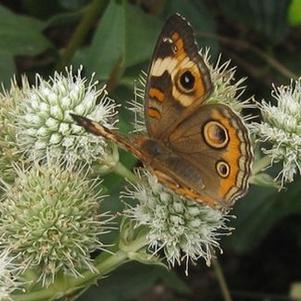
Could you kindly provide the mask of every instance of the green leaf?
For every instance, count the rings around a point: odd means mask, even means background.
[[[129,67],[137,64],[151,59],[155,44],[163,24],[160,20],[153,16],[148,15],[143,12],[140,8],[130,5],[126,9],[126,36],[125,63],[125,67]]]
[[[54,0],[50,1],[46,0],[38,0],[40,1],[34,0],[22,0],[22,5],[27,12],[28,13],[32,16],[43,19],[48,17],[58,12],[59,8],[58,0]]]
[[[97,76],[102,80],[107,80],[109,77],[113,69],[117,65],[122,65],[124,59],[125,49],[125,4],[118,4],[114,1],[110,1],[110,2],[97,28],[93,38],[91,46],[87,53],[87,66],[90,72],[97,71]]]
[[[97,301],[101,300],[110,301],[121,301],[134,300],[142,294],[147,291],[158,282],[161,281],[166,284],[177,292],[184,294],[189,292],[188,288],[174,273],[166,271],[166,269],[161,267],[144,265],[132,263],[124,266],[115,271],[107,278],[100,281],[100,287],[94,287],[89,290],[79,298],[79,301],[83,301],[87,300],[92,301]]]
[[[218,2],[225,13],[229,17],[240,22],[257,31],[269,38],[272,43],[277,43],[283,40],[288,32],[289,26],[288,28],[287,16],[290,0],[230,0],[226,1],[222,0],[218,0]]]
[[[268,187],[270,188],[273,187],[277,189],[279,188],[279,186],[277,182],[275,181],[273,177],[266,173],[259,173],[251,177],[250,182],[255,185],[257,186]]]
[[[59,0],[60,5],[66,9],[73,10],[77,10],[81,8],[89,3],[89,0]]]
[[[290,296],[292,299],[298,301],[296,300],[301,300],[301,282],[296,282],[292,283],[292,284],[290,288]]]
[[[129,4],[123,1],[121,5],[115,1],[111,1],[106,10],[95,32],[92,43],[87,53],[86,63],[90,72],[97,71],[98,77],[102,80],[108,80],[113,71],[116,73],[117,81],[123,73],[125,69],[129,67],[151,58],[155,41],[161,27],[161,22],[155,17],[147,15],[139,8]]]
[[[33,18],[20,16],[15,14],[3,6],[0,6],[0,48],[2,53],[13,55],[35,55],[40,53],[45,50],[51,46],[50,42],[45,38],[41,32],[43,28],[43,23]]]
[[[15,72],[15,66],[14,59],[12,55],[7,53],[2,53],[0,50],[0,86],[3,82],[4,86],[5,87],[9,87],[10,83],[11,80]]]
[[[44,28],[55,27],[61,26],[65,26],[76,23],[77,22],[81,19],[82,16],[84,11],[82,10],[73,12],[61,13],[54,15],[48,19],[44,25]]]
[[[163,267],[167,269],[168,268],[167,265],[161,260],[163,259],[158,256],[155,256],[151,254],[144,250],[141,250],[143,251],[129,253],[128,255],[130,260],[139,262],[140,263],[147,265],[157,265]]]
[[[301,180],[300,178],[290,185],[283,191],[279,192],[272,189],[253,187],[246,198],[238,201],[233,214],[238,217],[233,225],[235,227],[232,236],[225,238],[225,245],[239,253],[245,253],[255,248],[276,224],[286,217],[293,215],[301,214],[301,204],[300,200],[301,188],[300,184]]]
[[[288,14],[288,18],[290,25],[296,26],[301,24],[301,0],[292,0],[290,5],[289,8]]]

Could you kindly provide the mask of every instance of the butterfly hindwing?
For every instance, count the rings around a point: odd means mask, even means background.
[[[187,119],[179,125],[169,138],[170,148],[176,153],[181,155],[182,159],[189,162],[199,170],[204,186],[198,190],[199,200],[208,203],[217,204],[223,207],[228,207],[232,205],[235,200],[243,196],[246,192],[248,188],[248,182],[251,172],[251,165],[253,158],[249,134],[247,129],[240,117],[227,106],[220,104],[213,104],[203,106]],[[190,180],[188,186],[193,187],[194,180]]]

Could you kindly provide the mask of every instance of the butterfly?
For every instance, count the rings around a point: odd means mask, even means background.
[[[115,130],[111,130],[98,123],[81,116],[71,114],[75,121],[89,132],[106,138],[115,142],[121,147],[133,153],[157,177],[158,181],[181,196],[194,200],[218,209],[231,208],[235,201],[247,193],[253,158],[253,153],[249,133],[241,117],[225,104],[211,104],[206,102],[212,92],[214,83],[211,82],[209,71],[200,54],[192,27],[181,15],[175,14],[167,20],[159,36],[148,71],[144,100],[144,115],[147,134],[124,135]]]

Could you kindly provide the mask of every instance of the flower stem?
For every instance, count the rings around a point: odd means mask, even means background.
[[[83,273],[81,277],[76,278],[68,276],[56,279],[55,283],[48,287],[40,290],[27,293],[19,294],[14,294],[10,296],[12,300],[17,301],[39,301],[52,300],[60,298],[64,296],[71,295],[77,291],[90,285],[94,284],[99,279],[123,264],[130,261],[129,254],[139,251],[142,248],[147,244],[145,236],[140,236],[135,240],[129,243],[126,250],[118,250],[112,254],[107,253],[103,253],[95,259],[95,266],[99,273],[87,272]]]
[[[269,156],[265,156],[257,160],[256,161],[252,169],[252,173],[253,175],[254,176],[265,169],[266,168],[271,164],[271,158]]]
[[[61,70],[65,66],[69,64],[76,50],[83,42],[87,34],[99,15],[104,11],[106,7],[109,2],[108,0],[93,0],[90,4],[86,9],[86,11],[77,27],[74,32],[67,46],[63,52],[61,56],[61,60],[56,67],[57,70]]]
[[[134,183],[136,183],[138,180],[134,173],[133,173],[124,165],[119,161],[113,166],[112,171],[121,176],[128,179],[130,181]]]
[[[221,266],[218,261],[217,259],[213,259],[212,262],[213,268],[219,284],[223,297],[224,301],[232,301],[232,297],[231,297],[229,289],[223,273]]]

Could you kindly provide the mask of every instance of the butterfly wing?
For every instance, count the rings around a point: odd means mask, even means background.
[[[184,160],[198,169],[203,185],[198,187],[199,179],[191,177],[185,181],[183,186],[198,194],[198,200],[210,205],[217,204],[223,207],[230,207],[235,200],[243,196],[246,192],[248,188],[248,181],[251,174],[251,164],[253,160],[253,154],[249,135],[248,131],[241,118],[227,106],[220,104],[204,105],[191,116],[180,124],[169,137],[169,147]]]
[[[179,123],[190,115],[201,105],[211,92],[212,88],[208,69],[199,53],[192,27],[182,16],[177,14],[170,17],[165,24],[159,37],[154,52],[152,60],[148,73],[148,77],[145,95],[145,121],[150,137],[162,139],[168,136]]]

